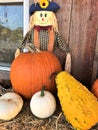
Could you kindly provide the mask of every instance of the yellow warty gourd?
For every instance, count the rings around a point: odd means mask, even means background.
[[[96,97],[83,85],[72,76],[68,73],[64,71],[62,72],[60,72],[56,77],[57,91],[58,89],[58,95],[62,108],[63,111],[66,118],[71,124],[72,126],[78,130],[88,130],[98,122],[98,102]]]

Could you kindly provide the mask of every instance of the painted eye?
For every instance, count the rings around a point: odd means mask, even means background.
[[[41,13],[40,16],[41,17],[44,15]]]
[[[47,14],[45,14],[45,17],[47,17]]]

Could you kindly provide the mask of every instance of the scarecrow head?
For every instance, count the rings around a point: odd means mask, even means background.
[[[30,15],[30,27],[31,29],[34,25],[41,26],[48,26],[52,25],[54,29],[54,30],[58,31],[58,27],[57,20],[55,14],[56,11],[60,8],[59,5],[54,2],[52,2],[48,0],[39,0],[35,3],[33,3],[30,7],[29,13]]]

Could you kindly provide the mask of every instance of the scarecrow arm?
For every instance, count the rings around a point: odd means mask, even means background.
[[[15,58],[22,52],[30,51],[28,49],[28,45],[31,44],[32,38],[31,33],[32,33],[31,29],[30,31],[28,31],[23,40],[20,44],[20,45],[17,49],[15,53]],[[34,45],[32,44],[33,49],[34,47]]]
[[[58,33],[57,40],[57,45],[60,49],[64,51],[66,55],[65,64],[65,71],[69,72],[70,74],[71,70],[71,59],[70,48],[69,50],[68,46],[65,41],[62,37],[60,33]]]
[[[21,46],[19,47],[23,49],[26,45],[26,44],[31,43],[32,39],[32,31],[30,31],[32,30],[28,31],[22,42]]]
[[[64,39],[63,39],[60,33],[57,33],[58,37],[57,35],[57,46],[66,53],[67,53],[71,50],[68,48],[68,43],[67,45]]]

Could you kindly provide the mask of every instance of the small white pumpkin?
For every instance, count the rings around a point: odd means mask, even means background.
[[[56,109],[56,100],[54,96],[48,91],[46,91],[42,89],[42,91],[39,91],[34,94],[31,99],[30,104],[31,111],[36,117],[43,118],[47,118],[51,116],[54,112]]]
[[[23,105],[23,99],[21,98],[22,97],[17,94],[13,92],[9,92],[5,94],[0,97],[0,119],[3,120],[10,120],[14,118],[21,110]]]

